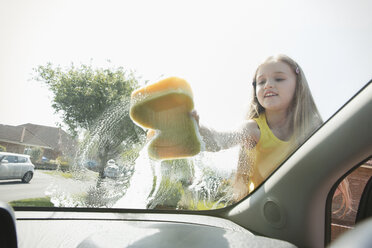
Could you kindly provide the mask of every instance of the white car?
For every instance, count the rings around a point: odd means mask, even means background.
[[[21,179],[23,183],[28,183],[32,179],[34,172],[34,166],[31,161],[29,155],[20,154],[4,152],[0,152],[0,180],[11,179]]]
[[[107,166],[104,171],[104,177],[112,178],[116,178],[120,177],[120,171],[118,166],[116,165],[114,160],[112,159],[111,159],[107,162]]]

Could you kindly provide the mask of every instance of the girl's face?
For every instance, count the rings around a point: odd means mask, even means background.
[[[259,103],[263,106],[265,110],[274,111],[288,110],[294,96],[296,85],[296,76],[290,66],[284,62],[278,61],[272,61],[264,64],[260,66],[257,72],[256,81],[256,93]]]

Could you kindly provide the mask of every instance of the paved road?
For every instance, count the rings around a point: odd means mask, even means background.
[[[41,171],[35,170],[33,178],[28,184],[22,183],[21,180],[4,180],[0,181],[0,200],[2,201],[9,202],[15,200],[30,198],[36,198],[45,196],[45,191],[49,185],[49,183],[55,179],[51,176],[43,173]]]
[[[56,187],[66,189],[66,191],[71,192],[82,191],[89,187],[94,182],[80,182],[76,180],[69,179],[65,179],[59,176],[52,176],[44,173],[40,170],[35,170],[34,176],[32,180],[28,184],[23,183],[19,180],[0,180],[0,200],[6,202],[23,199],[45,197],[46,195],[46,191],[52,189]]]

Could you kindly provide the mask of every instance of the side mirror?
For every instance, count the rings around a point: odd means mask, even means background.
[[[17,244],[16,221],[14,213],[14,212],[11,206],[6,203],[0,201],[0,247],[18,247]]]
[[[8,160],[4,159],[5,160],[1,160],[1,163],[8,163]]]

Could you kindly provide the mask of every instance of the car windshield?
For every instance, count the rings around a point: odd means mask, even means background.
[[[1,53],[0,62],[0,150],[16,155],[27,154],[31,160],[19,157],[17,162],[0,163],[0,199],[14,206],[49,207],[163,209],[182,210],[207,210],[221,208],[234,204],[255,191],[278,167],[294,151],[371,79],[372,49],[372,32],[371,1],[350,2],[298,1],[186,1],[182,2],[166,1],[37,1],[1,1],[0,6]],[[15,172],[15,166],[24,160],[24,165]]]

